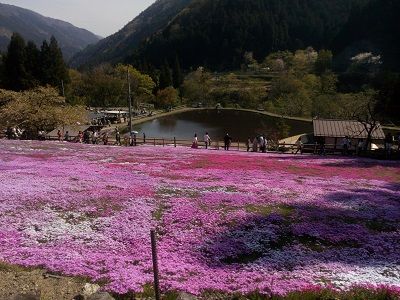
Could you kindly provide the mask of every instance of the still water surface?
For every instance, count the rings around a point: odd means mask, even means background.
[[[175,137],[178,139],[191,140],[196,132],[201,141],[205,132],[208,132],[213,140],[222,140],[225,134],[229,133],[235,141],[239,140],[244,142],[247,138],[259,134],[265,134],[269,135],[279,130],[278,125],[279,118],[270,117],[265,115],[255,113],[229,110],[224,111],[210,110],[198,110],[167,116],[135,126],[135,130],[139,131],[139,136],[145,133],[147,137],[153,137],[171,139]],[[285,120],[286,124],[290,127],[289,134],[294,135],[312,132],[312,124],[308,122],[289,120]]]

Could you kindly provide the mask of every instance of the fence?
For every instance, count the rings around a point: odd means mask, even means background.
[[[332,144],[326,144],[323,146],[317,143],[308,144],[304,144],[300,147],[296,144],[282,143],[278,143],[275,141],[268,141],[267,152],[288,153],[302,153],[339,155],[343,154],[343,150],[340,146]],[[107,145],[130,146],[130,145],[134,146],[147,145],[167,147],[191,147],[194,141],[174,138],[167,139],[169,138],[139,137],[132,141],[127,137],[122,138],[120,143],[117,143],[115,139],[111,139],[104,143],[102,137],[98,137],[95,144]],[[386,157],[385,150],[364,151],[360,151],[357,146],[352,146],[346,153],[350,155],[359,155],[375,157],[377,158]],[[229,147],[230,151],[252,152],[253,150],[252,143],[248,149],[247,144],[240,141],[232,141]],[[210,150],[224,150],[224,141],[213,141],[207,148]],[[199,148],[206,148],[205,142],[199,141],[198,144]],[[58,140],[58,137],[54,136],[47,136],[47,140]],[[70,142],[76,142],[78,137],[68,137]],[[399,155],[400,151],[393,149],[392,153]],[[91,139],[89,143],[93,143]],[[259,147],[256,151],[260,151]],[[394,154],[392,158],[396,158]]]

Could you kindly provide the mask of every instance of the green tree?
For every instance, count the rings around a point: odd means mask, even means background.
[[[25,129],[31,136],[35,136],[39,130],[51,130],[60,125],[71,125],[85,122],[87,117],[85,108],[78,106],[71,106],[66,103],[64,98],[59,96],[57,89],[49,87],[39,87],[32,90],[15,93],[7,90],[0,90],[0,102],[4,101],[7,103],[0,108],[0,123],[4,126],[19,126]]]
[[[164,89],[159,91],[158,92],[156,98],[156,106],[162,108],[167,109],[165,108],[173,107],[177,104],[178,98],[178,91],[172,87],[168,87]]]
[[[29,86],[31,87],[35,87],[39,85],[40,85],[40,71],[41,65],[40,56],[40,52],[35,43],[31,41],[29,41],[25,49],[25,54],[26,58],[25,63],[25,68],[29,78],[30,83]]]
[[[47,40],[43,42],[41,50],[41,66],[42,72],[41,81],[43,85],[48,84],[55,87],[60,87],[62,80],[65,84],[69,82],[68,70],[64,61],[61,49],[59,48],[58,43],[54,36],[52,36],[48,45]]]
[[[332,69],[332,65],[333,55],[331,51],[329,50],[320,50],[318,53],[318,57],[315,63],[315,72],[318,74],[322,74]]]
[[[197,103],[201,102],[204,103],[209,104],[211,88],[211,74],[207,72],[202,68],[200,66],[196,71],[189,73],[184,82],[182,87],[183,95],[189,102],[193,103]]]
[[[8,46],[7,53],[4,57],[4,87],[11,90],[18,91],[23,90],[29,87],[29,76],[26,70],[25,65],[26,60],[25,49],[25,42],[23,38],[18,34],[14,33]]]

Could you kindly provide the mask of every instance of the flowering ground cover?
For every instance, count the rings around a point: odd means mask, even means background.
[[[400,165],[396,162],[349,158],[231,153],[168,147],[143,147],[127,148],[39,142],[0,141],[0,260],[16,265],[40,267],[72,276],[85,276],[105,284],[106,289],[122,294],[129,291],[140,292],[146,284],[152,282],[152,269],[149,232],[153,227],[157,229],[162,290],[177,290],[200,294],[210,290],[231,293],[250,293],[256,291],[266,294],[284,295],[290,292],[318,287],[346,289],[359,284],[371,287],[385,286],[395,292],[400,292]]]

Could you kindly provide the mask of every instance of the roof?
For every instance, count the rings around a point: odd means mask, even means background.
[[[313,120],[314,136],[342,138],[346,136],[353,138],[366,139],[368,136],[368,134],[364,124],[358,121],[344,120],[329,120],[317,119]],[[372,139],[376,140],[380,140],[385,139],[385,135],[382,128],[380,124],[378,124],[372,133]]]

